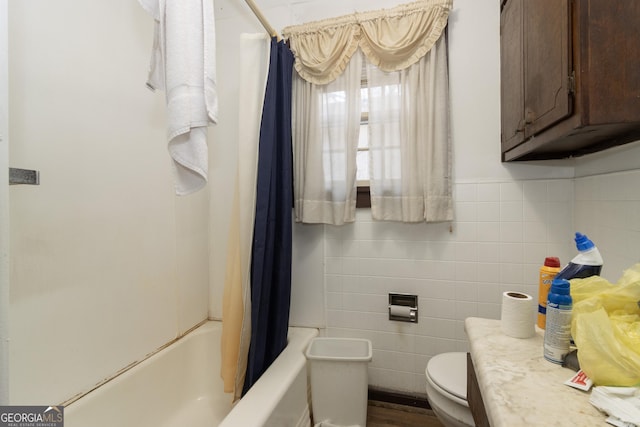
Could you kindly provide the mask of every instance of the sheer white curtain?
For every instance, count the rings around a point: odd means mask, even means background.
[[[361,13],[285,28],[282,33],[288,38],[296,58],[293,97],[294,192],[296,221],[339,225],[354,220],[356,189],[356,156],[361,115],[362,62],[363,53],[368,61],[366,79],[368,106],[372,214],[374,219],[413,222],[425,221],[432,222],[452,220],[451,149],[449,130],[448,81],[445,30],[453,0],[421,0],[386,10]]]
[[[294,208],[296,222],[325,223],[339,225],[355,220],[356,185],[356,157],[360,120],[362,56],[358,51],[346,66],[345,71],[329,84],[317,85],[304,80],[298,74],[293,75],[292,128],[294,175]]]
[[[387,73],[368,63],[367,68],[367,77],[369,112],[368,136],[370,152],[370,190],[372,215],[374,219],[410,222],[428,222],[452,220],[451,167],[451,152],[449,139],[448,84],[446,41],[444,34],[427,54],[414,64],[402,70]]]

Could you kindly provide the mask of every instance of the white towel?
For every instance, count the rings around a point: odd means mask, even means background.
[[[176,195],[185,195],[197,191],[206,185],[208,169],[207,125],[217,122],[218,106],[216,80],[215,39],[214,13],[212,0],[139,0],[140,4],[155,20],[154,41],[147,86],[153,90],[158,89],[165,91],[167,107],[169,151],[174,163]]]

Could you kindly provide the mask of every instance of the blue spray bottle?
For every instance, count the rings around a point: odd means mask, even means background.
[[[572,298],[570,294],[570,284],[568,280],[555,278],[553,281],[548,296],[546,312],[546,325],[544,339],[544,347],[543,354],[545,359],[556,364],[562,364],[563,358],[570,350],[571,332]]]
[[[597,248],[591,240],[584,234],[576,232],[575,237],[576,248],[579,252],[555,277],[555,279],[564,279],[568,280],[576,278],[584,278],[600,274],[603,264],[603,259]]]

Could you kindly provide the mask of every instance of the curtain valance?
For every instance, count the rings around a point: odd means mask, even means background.
[[[360,13],[284,28],[283,33],[284,37],[289,39],[291,49],[295,56],[295,68],[302,78],[314,84],[326,84],[334,80],[344,71],[352,56],[359,46],[370,62],[385,72],[402,70],[414,64],[429,51],[440,37],[446,25],[453,0],[423,0],[384,10]]]

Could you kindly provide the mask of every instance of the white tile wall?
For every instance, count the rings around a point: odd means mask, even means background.
[[[368,338],[372,341],[374,352],[369,371],[369,381],[371,386],[412,393],[424,393],[424,370],[430,357],[441,352],[468,350],[463,323],[468,316],[500,318],[501,294],[507,290],[517,290],[537,296],[538,270],[545,256],[559,256],[563,262],[568,262],[575,252],[573,241],[573,211],[574,189],[573,180],[536,180],[531,181],[472,183],[462,182],[455,186],[455,221],[451,224],[409,224],[376,222],[370,220],[370,210],[358,210],[356,223],[340,227],[325,227],[325,279],[328,335]],[[415,324],[389,321],[387,311],[389,292],[418,294],[419,300],[419,322]]]
[[[605,261],[601,275],[613,282],[617,281],[624,270],[636,263],[640,262],[640,190],[640,170],[631,171],[577,178],[575,182],[575,222],[577,230],[584,230],[597,246]]]

